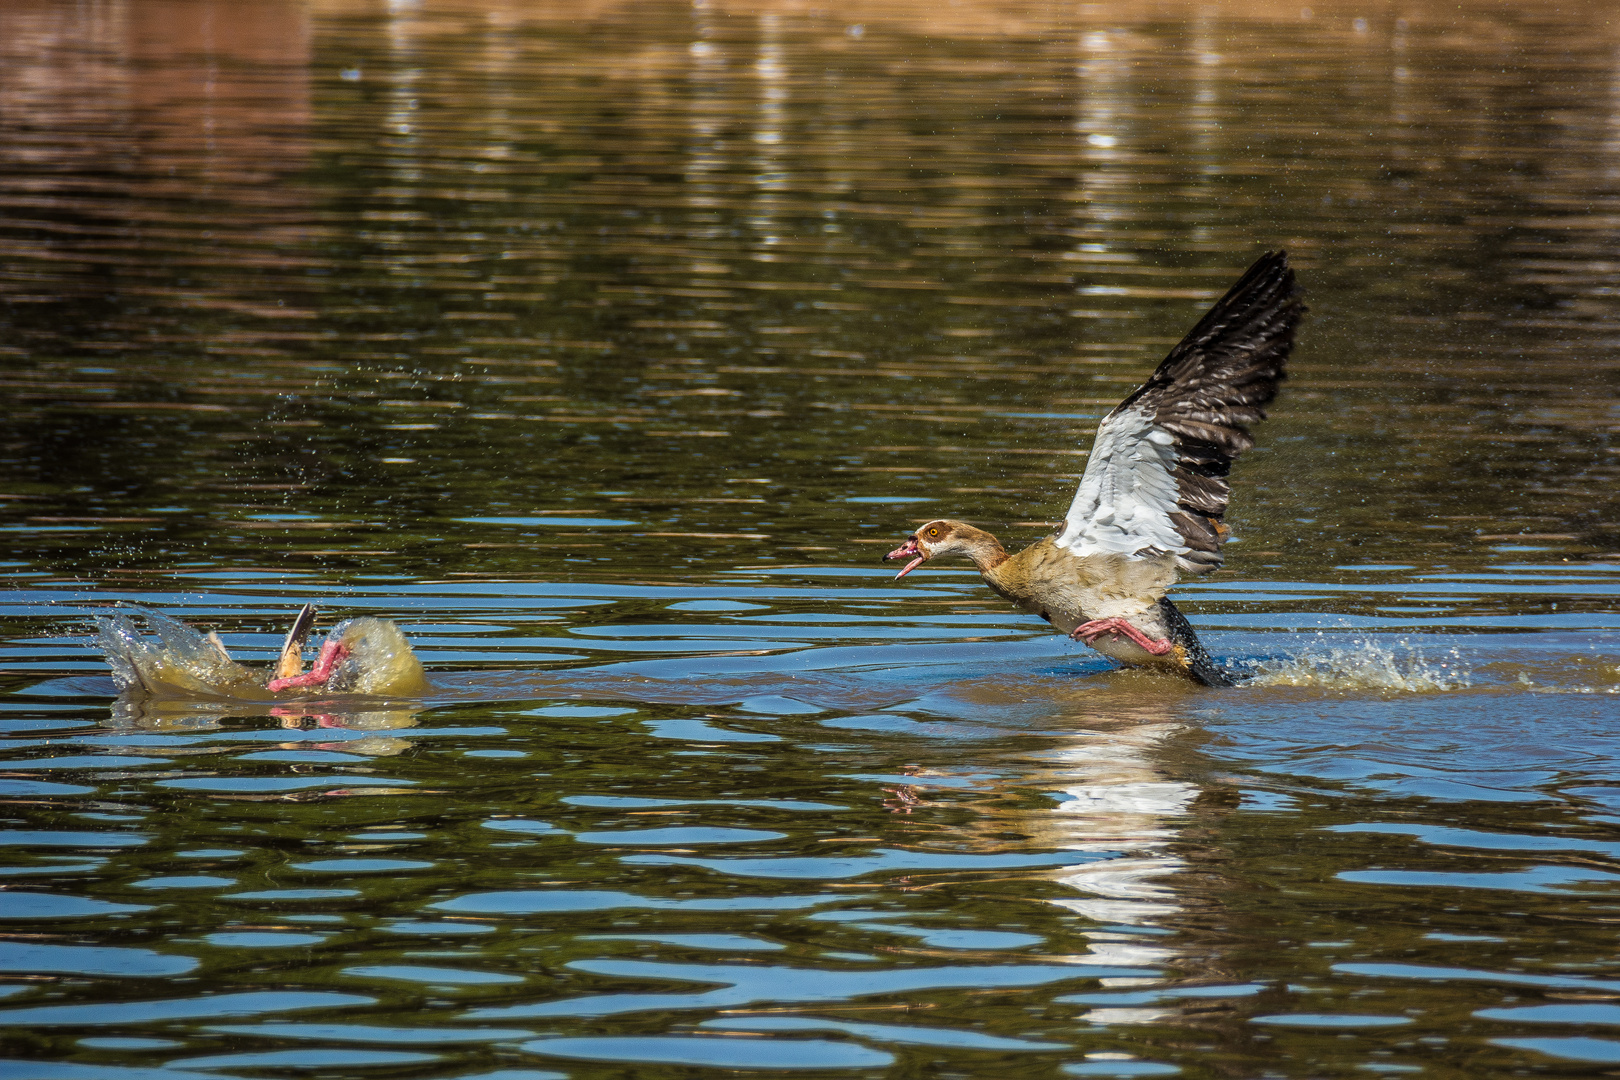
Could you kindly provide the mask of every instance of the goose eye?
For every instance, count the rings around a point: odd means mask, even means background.
[[[938,528],[931,528],[927,531],[930,537],[936,537],[938,534]]]

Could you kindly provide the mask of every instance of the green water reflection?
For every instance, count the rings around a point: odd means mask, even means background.
[[[1083,465],[1082,435],[1262,246],[1292,249],[1313,308],[1290,389],[1243,475],[1234,514],[1252,548],[1286,579],[1357,561],[1475,566],[1508,541],[1574,554],[1613,551],[1611,283],[1609,44],[1554,20],[1419,11],[1356,28],[1338,11],[1292,22],[1041,10],[984,37],[899,9],[853,36],[837,15],[673,7],[604,8],[586,19],[504,5],[262,7],[260,22],[159,47],[161,3],[126,27],[140,61],[102,66],[39,8],[13,6],[11,94],[29,113],[7,142],[11,472],[8,533],[42,570],[117,565],[122,573],[263,565],[267,552],[330,572],[588,573],[660,565],[713,571],[746,559],[829,561],[940,509],[1039,535]],[[83,70],[140,92],[87,95]],[[209,57],[232,61],[223,85],[195,81]],[[1507,73],[1481,77],[1492,47],[1513,58]]]

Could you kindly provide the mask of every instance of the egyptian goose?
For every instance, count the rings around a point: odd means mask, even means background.
[[[318,687],[325,691],[373,696],[416,695],[430,689],[422,667],[399,628],[389,620],[363,616],[340,623],[329,632],[312,671],[303,674],[302,653],[317,613],[312,605],[303,606],[285,639],[278,661],[267,674],[233,661],[216,633],[203,634],[181,622],[152,611],[141,612],[157,641],[142,638],[131,620],[121,613],[98,618],[98,640],[121,691],[138,691],[153,697],[263,699],[265,694]]]
[[[924,524],[884,560],[909,559],[898,580],[929,559],[957,555],[970,559],[990,587],[1020,608],[1039,615],[1056,629],[1127,665],[1169,668],[1210,686],[1232,686],[1232,680],[1211,660],[1188,622],[1165,595],[1181,573],[1204,574],[1222,565],[1230,462],[1255,442],[1244,425],[1265,418],[1263,407],[1274,398],[1304,310],[1285,251],[1263,254],[1168,355],[1144,384],[1124,399],[1098,426],[1086,468],[1061,530],[1010,556],[992,534],[960,521],[942,518]]]
[[[302,650],[314,617],[314,609],[306,604],[284,641],[282,652],[266,687],[270,692],[317,687],[331,691],[377,696],[418,694],[429,688],[423,669],[400,629],[390,620],[364,616],[345,620],[329,631],[311,671],[302,673]]]

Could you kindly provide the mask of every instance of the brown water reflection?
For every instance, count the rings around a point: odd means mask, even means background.
[[[1259,247],[1293,249],[1314,310],[1289,389],[1240,479],[1234,514],[1267,571],[1296,578],[1351,560],[1472,567],[1513,543],[1580,556],[1614,551],[1614,178],[1620,153],[1614,47],[1593,7],[1504,13],[1493,6],[1268,8],[895,6],[857,16],[838,7],[423,5],[213,5],[7,6],[2,177],[14,492],[7,514],[42,569],[156,571],[180,555],[208,564],[253,565],[262,541],[338,572],[451,560],[465,573],[566,572],[571,561],[732,565],[741,549],[778,559],[836,560],[861,528],[875,546],[933,507],[1039,534],[1082,465],[1080,437]],[[635,519],[635,528],[506,530],[446,521],[445,499],[459,506]],[[841,501],[919,499],[896,511]]]
[[[682,1054],[754,1051],[860,1074],[1314,1076],[1409,1070],[1468,1077],[1601,1069],[1619,1060],[1610,1013],[1522,1013],[1612,997],[1615,768],[1616,346],[1620,339],[1620,31],[1603,3],[963,4],[17,2],[0,5],[0,569],[5,581],[0,972],[6,1052],[66,1080],[149,1066],[253,1075],[316,1059],[335,1075],[687,1074]],[[1024,544],[1067,507],[1092,428],[1259,250],[1288,247],[1311,305],[1290,380],[1235,477],[1229,569],[1178,594],[1221,660],[1270,674],[1226,695],[1118,674],[995,602],[968,573],[926,568],[894,587],[876,563],[912,522],[951,513]],[[235,657],[269,660],[299,603],[396,617],[432,671],[432,696],[390,707],[116,705],[79,622],[115,599],[144,603],[219,632]],[[261,997],[228,1025],[231,994]]]

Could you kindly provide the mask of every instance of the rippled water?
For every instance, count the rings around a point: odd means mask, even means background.
[[[0,650],[0,1074],[25,1080],[320,1076],[645,1078],[802,1070],[842,1076],[1274,1076],[1585,1074],[1620,1063],[1620,495],[1620,363],[1620,34],[1605,5],[1204,5],[288,3],[15,3],[0,6],[0,468]],[[965,566],[928,566],[899,583],[876,560],[918,521],[949,513],[1027,543],[1065,510],[1093,426],[1261,249],[1287,246],[1312,306],[1286,388],[1236,475],[1227,569],[1176,593],[1220,663],[1250,680],[1225,692],[1123,671],[998,602]],[[217,631],[235,657],[268,663],[303,602],[397,620],[430,671],[427,696],[265,701],[116,698],[91,620],[119,603]]]

